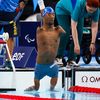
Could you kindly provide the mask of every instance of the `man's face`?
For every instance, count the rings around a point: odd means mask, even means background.
[[[91,7],[90,8],[87,4],[86,7],[87,12],[92,13],[94,13],[97,9],[98,8]]]
[[[48,13],[43,17],[45,18],[45,22],[52,25],[53,23],[54,25],[54,21],[55,15],[54,13]]]

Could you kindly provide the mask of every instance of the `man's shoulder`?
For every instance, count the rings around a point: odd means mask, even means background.
[[[43,31],[43,27],[37,27],[37,31]]]
[[[59,25],[55,27],[55,30],[59,32],[60,33],[66,33],[64,29]]]
[[[59,25],[55,27],[55,30],[57,30],[61,29],[61,25],[60,27]]]

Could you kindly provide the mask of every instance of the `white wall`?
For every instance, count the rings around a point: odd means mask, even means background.
[[[18,71],[15,73],[8,71],[10,72],[6,71],[2,71],[2,73],[0,70],[0,88],[6,88],[4,89],[8,88],[6,89],[11,88],[16,88],[16,90],[23,90],[30,86],[34,84],[33,80],[34,78],[34,72],[32,71]],[[44,77],[41,81],[40,89],[43,89],[41,90],[45,89],[49,89],[50,85],[49,81],[50,83],[50,78],[48,76]],[[60,70],[59,73],[58,78],[59,76],[58,81],[58,82],[56,86],[57,89],[62,88],[62,73]]]

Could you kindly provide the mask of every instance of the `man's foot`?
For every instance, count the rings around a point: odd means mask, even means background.
[[[72,61],[67,61],[67,66],[74,67],[80,67],[79,64],[78,65],[75,61],[71,60]]]
[[[31,91],[35,90],[34,87],[35,86],[31,86],[27,88],[23,91]]]
[[[56,58],[54,62],[55,63],[59,65],[63,65],[62,60],[62,58]]]

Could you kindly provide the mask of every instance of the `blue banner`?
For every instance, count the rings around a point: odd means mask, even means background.
[[[40,26],[40,22],[20,22],[20,27],[21,27],[19,39],[19,46],[27,46],[36,47],[36,31],[38,26]]]
[[[37,52],[35,48],[36,47],[15,47],[14,50],[12,59],[16,68],[34,68],[35,66],[36,60]]]

